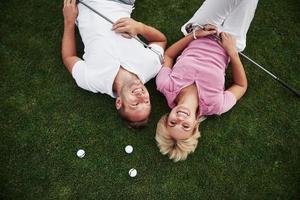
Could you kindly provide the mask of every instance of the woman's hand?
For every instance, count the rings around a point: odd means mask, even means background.
[[[118,20],[113,24],[112,30],[116,32],[116,33],[120,33],[123,37],[128,38],[130,38],[137,35],[138,34],[142,32],[143,24],[134,20],[131,18],[122,18]]]
[[[216,26],[209,24],[207,24],[203,26],[203,29],[199,29],[195,31],[195,34],[196,38],[206,37],[207,36],[215,34],[218,34],[218,31]]]
[[[220,34],[221,40],[222,41],[219,41],[220,44],[225,50],[229,56],[230,57],[232,57],[237,54],[236,46],[235,44],[235,40],[229,33],[223,32]]]
[[[78,15],[78,9],[76,4],[76,0],[64,0],[64,5],[63,10],[64,20],[66,24],[74,25],[75,23],[75,21]]]

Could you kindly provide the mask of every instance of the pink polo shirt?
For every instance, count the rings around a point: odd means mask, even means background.
[[[199,111],[198,116],[204,116],[217,114],[219,115],[228,111],[236,104],[236,97],[230,91],[224,91],[225,77],[225,71],[229,62],[229,58],[224,49],[216,41],[209,38],[208,36],[204,38],[200,38],[191,42],[184,50],[180,56],[178,57],[176,62],[172,69],[163,66],[156,78],[157,89],[166,97],[169,107],[172,108],[176,106],[175,100],[181,89],[195,83],[198,91],[199,103]]]

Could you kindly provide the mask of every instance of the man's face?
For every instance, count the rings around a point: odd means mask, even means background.
[[[121,91],[120,97],[118,97],[117,101],[121,99],[121,106],[124,106],[125,111],[128,119],[131,121],[141,121],[145,119],[149,116],[151,109],[150,99],[149,94],[147,89],[140,80],[134,80],[124,85]],[[118,110],[118,105],[117,108]]]
[[[167,130],[171,137],[177,140],[185,139],[189,138],[192,134],[195,126],[197,122],[196,119],[195,113],[191,113],[190,109],[187,108],[183,106],[175,106],[171,111],[168,116],[167,121]]]

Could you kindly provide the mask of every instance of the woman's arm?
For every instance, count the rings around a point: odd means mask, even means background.
[[[163,66],[166,67],[172,68],[174,63],[174,61],[182,52],[192,40],[194,40],[193,34],[189,34],[175,43],[166,50],[164,56],[165,58]],[[201,29],[197,30],[195,33],[195,37],[198,38],[204,37],[217,33],[216,27],[208,26],[209,28],[205,30]]]
[[[164,62],[163,66],[166,67],[172,68],[173,67],[174,59],[176,59],[177,56],[181,54],[181,53],[193,39],[193,35],[191,34],[189,34],[172,45],[165,51],[164,58]]]
[[[221,35],[222,41],[220,42],[223,47],[226,51],[230,58],[231,63],[232,67],[232,73],[233,81],[234,83],[226,90],[232,92],[235,96],[238,101],[245,93],[247,89],[248,83],[247,85],[247,80],[243,65],[242,64],[240,59],[238,53],[235,48],[235,42],[233,38],[227,33],[222,32]]]

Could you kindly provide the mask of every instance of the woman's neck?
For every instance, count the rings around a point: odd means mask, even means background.
[[[195,84],[195,83],[193,84],[188,86],[182,89],[178,95],[176,99],[177,105],[183,105],[191,109],[191,111],[195,113],[196,114],[199,107],[198,93],[197,88]]]

